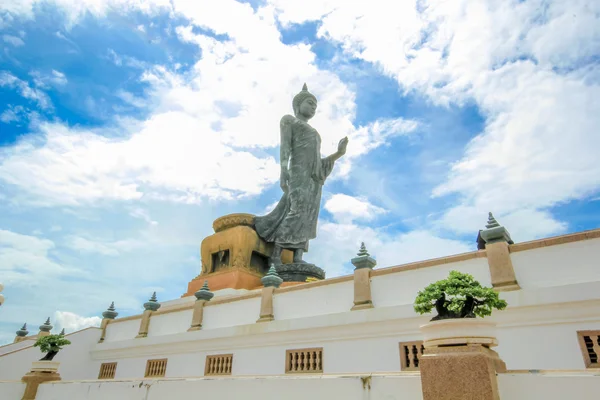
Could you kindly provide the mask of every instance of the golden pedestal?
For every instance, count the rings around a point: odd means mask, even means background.
[[[269,268],[269,259],[273,250],[273,245],[267,243],[261,239],[253,228],[254,216],[249,214],[231,214],[218,218],[213,224],[214,234],[205,238],[201,245],[202,272],[188,284],[188,289],[183,297],[192,295],[201,288],[206,279],[210,290],[214,291],[226,288],[251,290],[262,286],[260,279],[266,274]],[[291,263],[294,255],[291,251],[283,250],[282,256],[283,263]]]

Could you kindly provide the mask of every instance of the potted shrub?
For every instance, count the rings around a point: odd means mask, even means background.
[[[431,345],[480,343],[489,346],[493,346],[497,344],[495,337],[495,324],[475,317],[483,317],[491,315],[493,309],[503,310],[508,305],[493,289],[484,287],[470,275],[451,270],[448,278],[431,284],[419,292],[415,300],[414,308],[417,313],[422,314],[430,313],[434,308],[437,313],[428,324],[421,326],[424,337],[425,346]]]
[[[33,371],[43,371],[52,372],[58,369],[59,362],[52,361],[54,358],[64,346],[71,344],[72,343],[61,334],[56,335],[51,335],[39,337],[33,347],[39,347],[42,353],[46,353],[45,356],[38,361],[33,363]]]

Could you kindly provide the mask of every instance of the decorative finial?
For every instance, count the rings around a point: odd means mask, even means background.
[[[488,229],[493,228],[501,226],[500,225],[496,220],[493,215],[492,212],[489,212],[488,219],[488,223],[487,221],[486,228]]]
[[[154,291],[151,297],[148,302],[144,303],[144,308],[145,310],[156,311],[162,306],[157,301],[156,291],[155,293]]]
[[[59,334],[59,335],[64,336],[65,334],[65,329],[63,328]]]
[[[361,245],[358,253],[356,254],[359,256],[368,256],[371,254],[369,254],[365,245],[364,242],[361,242]]]
[[[376,260],[370,256],[364,243],[365,242],[361,242],[361,245],[356,257],[351,260],[351,262],[355,267],[355,269],[368,268],[374,268],[376,265]]]
[[[307,85],[308,84],[304,83],[302,89],[302,91],[308,91]]]
[[[26,322],[21,329],[15,332],[18,337],[25,337],[30,332],[27,329]]]
[[[47,318],[46,322],[42,325],[39,327],[40,331],[45,332],[50,332],[53,327],[50,322],[50,318]]]
[[[209,281],[205,280],[203,285],[200,290],[196,291],[194,294],[197,299],[198,300],[202,300],[209,301],[214,297],[214,293],[212,293],[209,289],[208,282]]]
[[[497,220],[493,216],[492,212],[488,212],[488,219],[485,230],[481,230],[478,235],[478,243],[479,241],[479,237],[487,244],[504,241],[510,244],[514,244],[507,229],[499,224]],[[478,248],[480,247],[478,244]]]
[[[261,278],[261,282],[262,282],[264,287],[273,287],[278,288],[284,280],[278,275],[275,265],[272,263],[270,268],[265,276]]]
[[[114,300],[110,305],[107,310],[102,313],[103,318],[110,319],[114,319],[118,316],[118,312],[116,312],[114,304]]]

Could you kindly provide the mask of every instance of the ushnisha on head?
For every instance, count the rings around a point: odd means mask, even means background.
[[[295,116],[298,118],[302,117],[307,120],[313,117],[315,114],[317,106],[317,99],[313,94],[308,91],[306,83],[305,82],[302,89],[293,99],[293,103],[292,103]]]

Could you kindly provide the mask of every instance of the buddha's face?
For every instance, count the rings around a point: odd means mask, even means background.
[[[317,106],[317,101],[311,97],[308,97],[301,103],[299,108],[298,113],[308,119],[312,118],[315,115]]]

